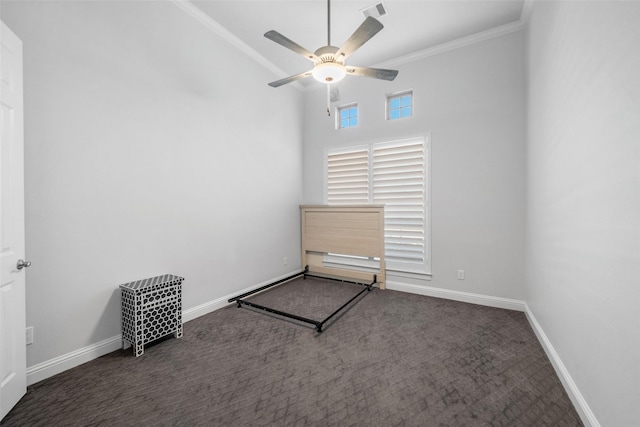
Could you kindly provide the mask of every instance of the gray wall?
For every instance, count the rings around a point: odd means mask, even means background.
[[[186,310],[299,268],[299,217],[301,162],[302,95],[293,89],[274,90],[265,84],[275,76],[169,2],[2,2],[2,20],[22,39],[24,52],[25,140],[27,258],[34,263],[27,273],[27,325],[35,327],[35,344],[28,346],[28,367],[120,334],[119,283],[165,273],[185,276],[183,306]],[[283,265],[283,257],[288,256],[289,265]]]
[[[520,31],[399,66],[399,76],[393,82],[351,77],[339,86],[341,99],[336,105],[358,102],[360,110],[360,125],[355,128],[336,130],[334,117],[326,117],[326,92],[322,89],[311,91],[306,98],[304,136],[304,200],[307,204],[324,202],[325,157],[327,148],[406,138],[421,135],[431,135],[431,175],[432,281],[390,275],[389,280],[511,299],[523,299],[525,196],[525,74],[524,33]],[[407,89],[413,89],[415,102],[414,117],[395,121],[385,121],[385,94]],[[466,270],[466,280],[457,280],[457,269]]]
[[[602,426],[640,426],[640,397],[640,309],[640,139],[640,2],[536,2],[528,29],[528,131],[527,270],[526,301]]]

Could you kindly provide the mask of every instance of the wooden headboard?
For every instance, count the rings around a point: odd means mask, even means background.
[[[381,289],[385,289],[386,277],[384,251],[384,205],[357,205],[339,206],[317,205],[301,205],[301,229],[302,265],[309,267],[310,272],[343,277],[360,280],[373,281],[374,273],[378,284]],[[379,258],[379,269],[374,272],[349,268],[329,267],[325,265],[325,257],[326,253]]]

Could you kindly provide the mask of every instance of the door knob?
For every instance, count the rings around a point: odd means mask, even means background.
[[[29,261],[25,261],[21,259],[20,258],[17,262],[17,269],[20,270],[23,268],[26,268],[30,266],[31,264],[31,262]]]

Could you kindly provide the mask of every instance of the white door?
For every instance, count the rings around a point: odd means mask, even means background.
[[[22,42],[1,22],[0,53],[0,103],[1,107],[0,134],[0,260],[1,264],[0,281],[0,420],[4,417],[26,392],[25,294],[25,268],[18,268],[24,257],[25,251],[24,202],[23,119],[22,76]]]

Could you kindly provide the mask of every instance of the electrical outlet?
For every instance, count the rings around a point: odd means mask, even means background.
[[[34,327],[27,327],[26,330],[26,344],[28,345],[33,344],[34,340]]]
[[[283,259],[283,265],[287,265],[288,261],[288,258],[285,256]]]
[[[457,273],[458,280],[464,280],[465,278],[465,271],[463,270],[458,270]]]

